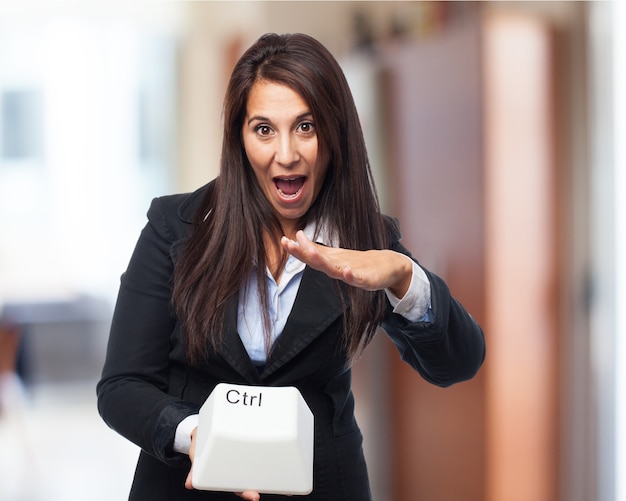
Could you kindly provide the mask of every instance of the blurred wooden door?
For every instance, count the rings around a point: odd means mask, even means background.
[[[476,379],[443,390],[421,381],[395,354],[391,356],[391,464],[389,470],[393,501],[555,501],[558,487],[558,382],[558,304],[556,255],[557,249],[554,144],[551,103],[552,71],[550,30],[538,20],[507,15],[484,15],[478,11],[476,17],[449,26],[443,35],[395,50],[389,57],[387,94],[391,111],[389,143],[392,211],[402,222],[405,244],[426,267],[445,278],[453,293],[484,327],[487,341],[487,360]]]

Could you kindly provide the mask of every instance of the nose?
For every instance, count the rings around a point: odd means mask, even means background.
[[[298,162],[300,156],[299,153],[297,140],[289,134],[285,134],[278,137],[277,148],[275,154],[275,161],[285,167],[289,167]]]

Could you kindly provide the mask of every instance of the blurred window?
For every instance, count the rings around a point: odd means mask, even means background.
[[[139,233],[145,222],[145,214],[152,198],[172,191],[176,133],[177,33],[170,28],[152,24],[144,18],[123,18],[127,13],[115,11],[98,16],[89,9],[64,11],[60,5],[58,13],[15,23],[0,22],[0,244],[0,303],[44,298],[55,301],[62,297],[86,294],[114,301],[119,283]]]
[[[6,90],[1,94],[0,107],[2,120],[1,127],[2,134],[1,143],[2,158],[6,160],[17,160],[37,157],[41,155],[42,137],[42,113],[41,92],[33,89]]]

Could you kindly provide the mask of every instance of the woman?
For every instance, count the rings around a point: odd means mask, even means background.
[[[133,500],[235,499],[231,493],[193,491],[190,479],[198,410],[217,383],[298,387],[315,416],[314,485],[310,500],[371,500],[360,430],[354,420],[350,365],[381,325],[397,347],[402,358],[427,380],[443,387],[472,377],[484,361],[484,338],[479,326],[449,292],[442,280],[418,265],[399,241],[400,235],[396,222],[380,214],[357,113],[346,80],[336,60],[319,42],[305,35],[271,35],[260,38],[239,60],[230,79],[225,98],[222,159],[219,177],[192,194],[161,197],[153,201],[144,230],[121,282],[102,378],[98,385],[98,407],[106,423],[142,448],[130,496]],[[244,499],[260,499],[257,492],[238,493]],[[281,496],[263,495],[263,499],[277,499]]]

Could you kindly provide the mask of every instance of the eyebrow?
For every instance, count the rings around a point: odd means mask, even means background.
[[[250,117],[247,122],[248,125],[255,121],[266,122],[271,122],[273,121],[269,118],[264,116],[259,115],[255,115],[255,116]],[[294,120],[294,122],[310,117],[311,118],[313,118],[313,115],[311,111],[307,111],[297,116]]]

